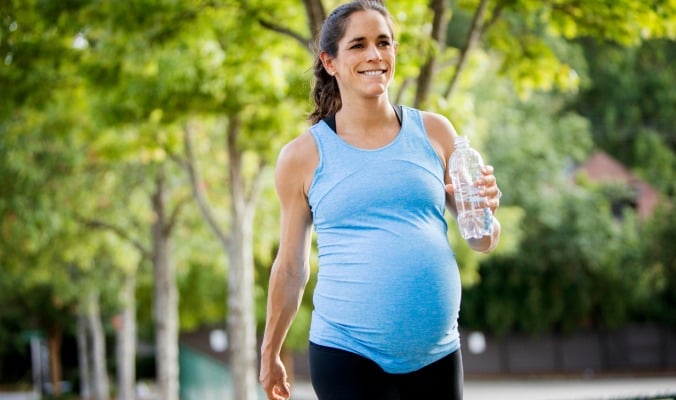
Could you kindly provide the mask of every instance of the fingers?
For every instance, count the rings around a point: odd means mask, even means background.
[[[284,400],[289,399],[291,395],[291,390],[289,382],[285,382],[284,384],[280,386],[280,385],[275,386],[274,390],[273,391],[276,395],[280,396],[279,398]]]
[[[497,179],[493,174],[494,168],[490,165],[485,165],[482,169],[483,176],[479,180],[478,184],[482,186],[481,195],[486,197],[486,206],[489,207],[494,214],[500,204],[500,198],[502,197],[502,193],[497,184]]]
[[[493,174],[494,168],[490,165],[486,165],[482,167],[483,175],[474,183],[480,190],[479,195],[486,198],[485,207],[489,207],[494,215],[500,204],[500,198],[502,197],[502,193],[497,184],[497,179]],[[454,189],[452,184],[445,184],[445,191],[452,196],[454,195]]]
[[[291,397],[291,392],[290,383],[286,382],[280,385],[274,385],[270,390],[266,390],[267,396],[269,400],[287,400]]]
[[[266,389],[268,400],[287,400],[291,397],[291,392],[290,383],[286,382],[280,385],[274,385],[268,392]]]
[[[499,197],[494,197],[494,198],[487,200],[488,206],[491,210],[494,215],[500,205],[500,202]]]
[[[272,388],[272,395],[273,395],[272,399],[277,400],[288,400],[291,396],[291,387],[289,382],[284,382],[284,383],[276,385]]]

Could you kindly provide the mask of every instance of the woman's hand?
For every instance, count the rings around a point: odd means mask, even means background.
[[[284,366],[279,357],[277,357],[269,363],[265,362],[261,363],[261,369],[259,378],[268,399],[271,400],[288,400],[291,395],[290,385],[287,379],[287,374]]]
[[[480,190],[479,195],[486,198],[484,206],[490,209],[493,216],[500,205],[500,198],[502,194],[497,184],[496,178],[493,174],[493,166],[487,165],[482,168],[482,176],[474,183]],[[472,249],[485,253],[489,253],[495,249],[499,241],[501,233],[501,227],[497,218],[493,217],[491,234],[478,239],[468,239],[468,243]],[[456,215],[455,205],[452,200],[454,193],[454,189],[452,184],[448,183],[444,186],[447,193],[447,207]]]

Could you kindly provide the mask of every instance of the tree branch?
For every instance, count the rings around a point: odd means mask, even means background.
[[[199,210],[211,229],[224,246],[227,246],[229,239],[226,233],[220,228],[212,211],[212,208],[207,198],[205,191],[201,185],[201,180],[198,173],[193,150],[191,138],[192,134],[190,125],[187,122],[184,126],[184,145],[186,156],[185,164],[184,165],[189,177],[192,189],[193,196],[197,202]]]
[[[394,98],[394,104],[401,104],[401,100],[405,91],[410,85],[412,83],[412,79],[408,78],[403,81]]]
[[[188,195],[180,199],[174,208],[172,213],[169,218],[167,224],[165,228],[165,233],[169,234],[168,233],[172,231],[177,222],[181,212],[183,208],[188,202],[191,199]]]
[[[303,0],[307,17],[308,27],[311,36],[308,38],[286,27],[277,24],[263,18],[258,18],[259,23],[265,28],[270,30],[290,37],[294,39],[306,48],[308,51],[313,52],[313,44],[320,33],[323,23],[326,17],[326,12],[321,0]]]
[[[457,65],[453,75],[444,93],[444,98],[449,98],[456,86],[460,75],[464,69],[468,55],[480,38],[482,33],[482,22],[487,8],[488,0],[481,0],[479,5],[475,13],[468,33],[466,42],[462,49],[458,59]]]
[[[264,158],[261,157],[259,161],[258,167],[252,184],[248,194],[247,195],[246,203],[251,207],[255,207],[255,203],[259,196],[263,186],[263,171],[267,164]]]
[[[83,223],[86,227],[105,230],[112,232],[120,238],[127,242],[137,249],[143,258],[147,259],[151,259],[152,255],[150,250],[145,247],[139,240],[135,239],[122,228],[113,224],[102,220],[86,218],[80,215],[76,215],[76,219]]]
[[[291,37],[297,41],[306,48],[310,49],[311,45],[311,39],[306,38],[294,31],[290,29],[266,20],[262,18],[257,19],[261,25],[265,28],[278,33]]]
[[[506,5],[506,1],[500,1],[496,6],[493,11],[490,19],[483,23],[481,30],[481,36],[483,36],[499,19]]]
[[[327,16],[326,12],[321,0],[302,0],[305,6],[306,14],[308,18],[308,24],[309,30],[311,34],[311,40],[314,41],[320,34],[323,23]],[[310,47],[307,48],[311,51],[313,50]]]

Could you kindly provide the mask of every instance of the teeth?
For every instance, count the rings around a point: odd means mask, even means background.
[[[378,70],[374,71],[365,71],[362,73],[368,76],[375,76],[382,75],[384,71]]]

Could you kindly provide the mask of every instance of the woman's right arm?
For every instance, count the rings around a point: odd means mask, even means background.
[[[266,324],[261,349],[261,361],[260,380],[268,399],[281,400],[290,398],[290,389],[285,368],[281,361],[281,349],[291,324],[297,313],[309,275],[309,261],[312,221],[311,213],[306,194],[316,165],[317,156],[313,138],[308,134],[304,134],[284,147],[280,153],[275,173],[276,188],[281,207],[280,236],[279,248],[271,271],[267,304]]]

